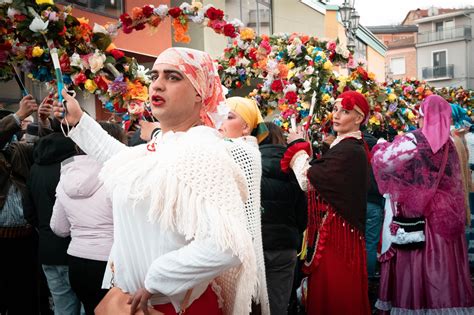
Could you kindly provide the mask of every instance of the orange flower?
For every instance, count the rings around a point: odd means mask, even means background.
[[[240,38],[243,40],[254,40],[255,38],[255,33],[253,29],[246,27],[248,28],[242,28],[240,31]]]
[[[80,17],[82,18],[77,18],[77,19],[80,23],[81,24],[87,24],[88,26],[89,22],[89,19],[88,19],[84,17]]]
[[[267,58],[263,58],[265,59],[260,59],[262,60],[258,61],[258,68],[263,69],[263,71],[266,67],[267,63]]]
[[[117,48],[115,44],[113,42],[111,43],[110,43],[108,47],[107,47],[105,51],[108,52],[109,52]]]
[[[264,41],[269,41],[269,36],[265,34],[264,34],[260,36],[263,42]]]
[[[161,18],[158,16],[152,16],[150,23],[151,26],[156,27],[161,23]]]
[[[180,19],[173,19],[172,25],[174,29],[174,40],[177,42],[185,43],[189,43],[191,40],[188,34],[187,35],[188,29],[188,23],[182,23]]]
[[[279,63],[278,66],[278,68],[280,75],[281,78],[285,78],[286,79],[289,70],[286,64],[282,63]]]
[[[139,20],[143,18],[144,18],[143,9],[139,7],[134,7],[132,10],[132,11],[131,15],[134,20]]]
[[[141,81],[136,80],[133,82],[127,81],[127,92],[125,96],[126,99],[133,100],[137,100],[146,101],[148,98],[148,92],[146,87],[142,85]]]

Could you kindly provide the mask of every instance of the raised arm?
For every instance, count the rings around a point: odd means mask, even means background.
[[[122,143],[111,136],[93,119],[82,111],[79,104],[76,99],[68,94],[63,90],[62,94],[67,103],[67,113],[64,117],[64,109],[56,100],[54,103],[54,114],[56,118],[60,120],[63,124],[67,123],[71,126],[75,126],[71,130],[68,135],[83,151],[97,160],[103,163],[120,151],[127,149],[127,146]]]

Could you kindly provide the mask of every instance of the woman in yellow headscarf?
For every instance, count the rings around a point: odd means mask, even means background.
[[[232,97],[227,99],[226,100],[226,104],[230,109],[227,120],[224,120],[219,130],[225,137],[232,138],[238,138],[244,136],[253,136],[257,138],[257,142],[259,143],[268,136],[268,130],[265,125],[261,114],[256,102],[253,100],[241,97]]]

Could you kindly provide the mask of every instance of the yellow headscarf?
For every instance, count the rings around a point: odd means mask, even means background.
[[[251,135],[256,137],[259,143],[266,138],[269,132],[264,123],[263,118],[259,109],[256,102],[253,100],[241,97],[231,97],[226,99],[226,103],[230,110],[238,114],[247,124],[252,131]]]

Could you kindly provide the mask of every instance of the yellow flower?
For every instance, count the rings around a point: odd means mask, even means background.
[[[326,70],[331,71],[333,67],[333,66],[332,62],[329,60],[327,60],[323,65],[323,69]]]
[[[329,102],[331,98],[329,94],[325,93],[322,98],[323,103],[327,103]]]
[[[54,4],[53,0],[36,0],[36,4],[41,5],[43,4],[54,5]]]
[[[296,75],[294,74],[296,74],[294,70],[289,70],[291,71],[288,71],[287,79],[289,80],[290,79]]]
[[[289,125],[289,123],[288,122],[284,122],[283,124],[283,128],[286,129],[288,129]]]
[[[326,55],[325,52],[321,51],[319,51],[317,55],[319,55],[322,59],[326,59]]]
[[[87,88],[85,89],[91,93],[94,93],[97,88],[97,87],[96,83],[92,80],[91,79],[87,79],[85,83],[84,82],[84,87]]]
[[[376,126],[380,125],[380,121],[378,120],[376,116],[372,116],[369,120],[369,123],[373,125],[378,125]]]
[[[89,19],[88,19],[84,17],[80,17],[82,18],[77,18],[77,19],[80,23],[81,24],[89,24]]]
[[[375,81],[375,74],[373,72],[369,72],[368,74],[368,78],[373,81]]]
[[[242,28],[240,32],[240,38],[243,40],[254,40],[255,38],[255,33],[253,29],[249,28]]]
[[[410,111],[412,110],[408,111],[408,115],[407,116],[409,120],[413,121],[417,118],[416,117],[412,111]]]
[[[392,103],[393,102],[397,99],[397,96],[393,93],[392,93],[388,95],[388,101]]]
[[[312,51],[313,53],[314,48],[315,47],[310,45],[306,47],[307,53],[309,55],[311,55]]]
[[[41,47],[37,46],[35,46],[32,51],[32,56],[34,57],[38,57],[43,56],[41,55],[45,52],[44,51]]]
[[[287,64],[288,69],[290,69],[294,68],[295,64],[292,62],[291,62]]]
[[[196,10],[198,10],[202,9],[203,5],[201,2],[197,1],[195,1],[193,0],[191,6]]]

